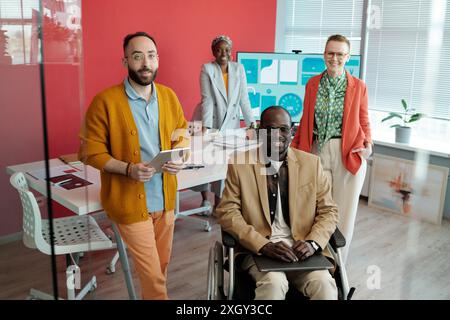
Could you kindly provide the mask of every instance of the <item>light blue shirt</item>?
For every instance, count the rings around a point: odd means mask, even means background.
[[[158,119],[159,121],[158,101],[156,91],[156,87],[152,83],[152,95],[148,104],[144,98],[138,95],[129,82],[128,77],[124,81],[125,90],[128,97],[128,101],[138,130],[138,134],[140,145],[141,161],[145,163],[150,161],[160,152],[161,148]],[[148,182],[144,183],[146,195],[146,203],[149,212],[161,211],[164,210],[164,204],[163,181],[161,173],[156,173]]]

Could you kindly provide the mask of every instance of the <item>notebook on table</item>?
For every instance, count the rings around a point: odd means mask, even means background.
[[[258,268],[260,272],[275,271],[288,271],[317,270],[332,269],[334,266],[326,257],[321,254],[315,254],[305,260],[296,262],[285,262],[280,260],[276,260],[265,256],[254,256],[254,259]]]
[[[67,190],[71,190],[76,188],[83,187],[89,185],[93,184],[92,183],[86,180],[72,174],[64,174],[66,175],[54,176],[56,177],[51,177],[50,180],[53,186],[57,187],[61,187]]]

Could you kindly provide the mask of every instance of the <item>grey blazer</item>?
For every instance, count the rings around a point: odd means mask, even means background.
[[[203,64],[201,72],[200,81],[202,99],[201,101],[203,126],[222,130],[240,128],[240,114],[239,110],[241,109],[247,126],[254,121],[247,91],[247,83],[244,69],[241,64],[234,62],[228,62],[228,96],[224,84],[220,66],[215,62]]]

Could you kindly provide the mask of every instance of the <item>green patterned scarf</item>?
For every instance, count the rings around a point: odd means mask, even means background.
[[[344,100],[347,87],[347,80],[345,71],[342,75],[335,78],[330,77],[326,71],[325,71],[319,85],[318,93],[315,108],[315,119],[314,134],[316,135],[318,142],[318,152],[320,153],[325,143],[333,137],[342,135],[342,122],[344,106]]]

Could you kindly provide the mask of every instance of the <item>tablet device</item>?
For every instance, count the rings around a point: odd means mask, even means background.
[[[176,161],[183,160],[190,149],[189,147],[184,147],[186,148],[179,148],[168,150],[159,151],[161,152],[153,158],[149,163],[153,168],[155,168],[157,173],[163,172],[162,171],[162,166],[166,163],[170,161]]]
[[[254,259],[258,268],[260,272],[275,271],[300,271],[304,270],[307,271],[328,269],[332,269],[334,266],[326,257],[321,254],[315,254],[302,261],[292,262],[285,262],[280,260],[276,260],[265,256],[254,256]]]

